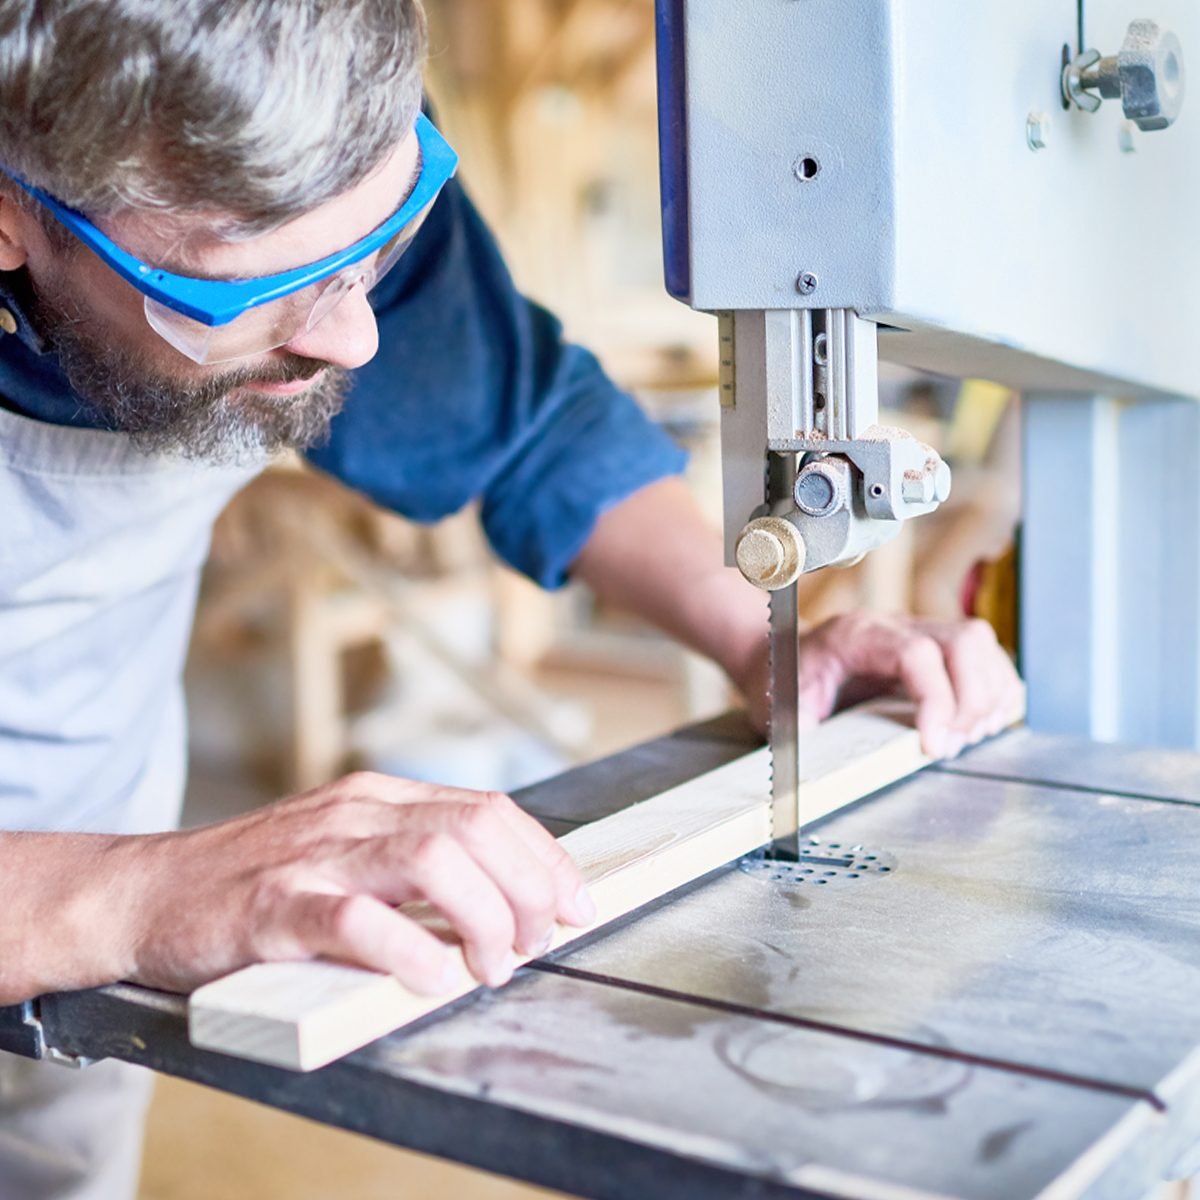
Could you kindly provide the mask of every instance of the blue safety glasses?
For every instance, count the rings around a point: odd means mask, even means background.
[[[143,294],[147,322],[173,347],[197,363],[219,363],[273,350],[316,326],[356,286],[369,291],[399,259],[411,243],[440,192],[457,170],[458,156],[423,113],[415,126],[421,157],[420,173],[414,189],[396,213],[360,240],[342,250],[300,268],[252,279],[210,280],[174,274],[152,266],[126,252],[83,216],[0,166],[0,170],[48,209],[57,220],[119,275]]]

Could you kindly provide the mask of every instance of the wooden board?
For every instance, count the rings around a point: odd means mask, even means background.
[[[189,1031],[193,1045],[304,1072],[320,1067],[471,992],[478,986],[456,947],[458,979],[453,990],[438,999],[415,995],[390,976],[321,960],[254,965],[197,989],[189,1003]],[[769,756],[764,748],[652,798],[565,835],[561,840],[581,869],[597,907],[597,928],[763,845],[770,839]],[[930,761],[922,752],[907,703],[880,701],[841,714],[804,735],[800,751],[803,820],[813,821],[916,771]],[[564,945],[590,931],[560,927],[552,948]]]

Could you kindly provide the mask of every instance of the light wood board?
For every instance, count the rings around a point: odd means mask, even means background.
[[[195,1046],[305,1072],[320,1067],[473,991],[478,985],[455,946],[457,982],[446,995],[432,999],[408,991],[391,976],[325,961],[256,964],[195,990],[189,1004],[189,1035]],[[629,808],[566,834],[561,840],[581,869],[597,908],[596,929],[770,841],[769,754],[763,748]],[[813,821],[908,775],[928,763],[911,722],[911,705],[881,700],[843,713],[805,734],[800,747],[802,820]],[[559,927],[552,948],[564,946],[590,930]],[[431,914],[421,918],[436,926],[438,919]]]

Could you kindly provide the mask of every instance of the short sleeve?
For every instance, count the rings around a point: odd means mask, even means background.
[[[563,339],[559,321],[517,291],[490,232],[456,180],[444,191],[410,250],[372,296],[380,331],[380,352],[354,374],[347,405],[334,421],[329,442],[309,452],[310,461],[381,504],[417,521],[434,521],[478,500],[488,541],[506,562],[548,588],[560,585],[602,513],[646,485],[683,470],[685,454],[609,379],[592,353]]]

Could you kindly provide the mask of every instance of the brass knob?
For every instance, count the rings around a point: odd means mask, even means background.
[[[806,555],[804,543],[796,527],[787,520],[777,517],[763,517],[751,521],[741,532],[736,547],[736,562],[743,576],[755,586],[768,591],[779,590],[795,582],[803,571]]]

